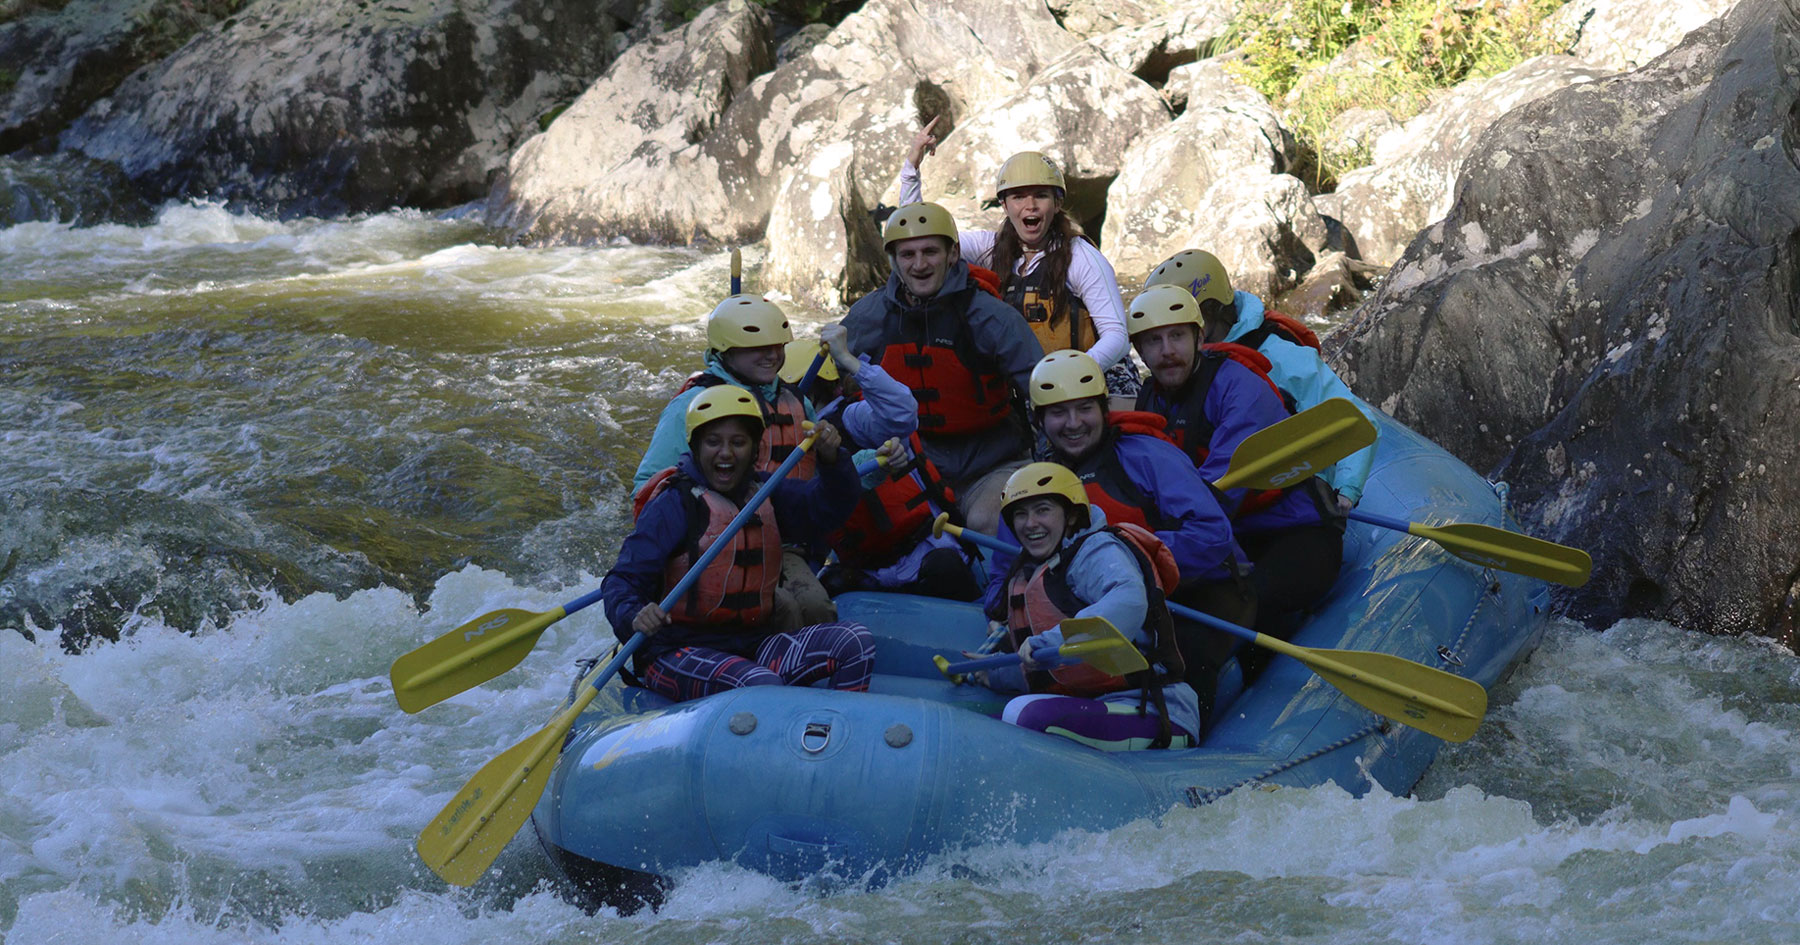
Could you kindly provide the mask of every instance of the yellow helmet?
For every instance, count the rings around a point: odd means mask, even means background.
[[[1039,408],[1069,401],[1107,395],[1107,388],[1103,371],[1092,357],[1083,352],[1066,349],[1047,354],[1034,368],[1029,379],[1031,405]]]
[[[1184,287],[1170,284],[1159,284],[1147,287],[1132,301],[1126,322],[1128,335],[1135,336],[1141,332],[1170,325],[1190,324],[1203,333],[1201,315],[1198,304]]]
[[[954,246],[959,240],[959,231],[950,213],[938,204],[927,202],[907,204],[894,211],[887,220],[883,233],[884,249],[890,249],[896,241],[923,236],[939,236],[947,238]]]
[[[707,345],[715,351],[722,352],[736,348],[760,347],[775,344],[785,344],[794,339],[786,315],[775,304],[755,295],[741,294],[731,296],[719,303],[707,318]]]
[[[1064,175],[1047,156],[1039,152],[1027,151],[1018,153],[1007,159],[998,173],[995,191],[996,199],[1000,199],[1005,191],[1016,188],[1048,186],[1066,192]]]
[[[763,412],[751,394],[742,388],[729,384],[721,384],[705,389],[688,404],[685,414],[685,426],[687,439],[691,442],[699,428],[710,422],[728,417],[739,416],[753,420],[759,437],[765,425]]]
[[[809,338],[797,338],[786,344],[785,362],[778,373],[781,379],[790,384],[798,384],[802,379],[821,350],[821,346],[817,340]],[[824,381],[836,381],[839,376],[835,361],[828,355],[821,364],[817,377]]]
[[[1011,475],[1003,486],[1001,497],[1003,517],[1007,514],[1013,504],[1028,499],[1047,496],[1061,497],[1077,507],[1087,507],[1089,503],[1087,492],[1079,477],[1065,466],[1051,462],[1034,462],[1023,467]]]
[[[1199,250],[1184,250],[1174,255],[1154,269],[1146,279],[1145,288],[1158,285],[1175,285],[1186,289],[1196,301],[1212,300],[1229,305],[1234,299],[1234,293],[1227,273],[1221,261],[1213,254]]]

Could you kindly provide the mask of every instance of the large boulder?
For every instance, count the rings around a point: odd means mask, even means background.
[[[996,172],[1008,156],[1023,151],[1042,151],[1058,163],[1067,181],[1067,209],[1084,226],[1099,220],[1105,209],[1105,189],[1120,172],[1126,152],[1133,143],[1167,124],[1172,114],[1157,92],[1142,80],[1116,66],[1091,44],[1077,46],[1036,76],[1018,93],[985,109],[945,138],[924,170],[924,197],[943,204],[964,227],[996,226],[1001,217],[998,210],[981,206],[992,198]]]
[[[1178,119],[1142,137],[1125,151],[1120,172],[1106,192],[1106,214],[1101,241],[1122,282],[1130,286],[1172,253],[1187,248],[1204,248],[1218,254],[1233,274],[1234,286],[1267,297],[1293,286],[1325,243],[1325,226],[1303,184],[1286,173],[1294,158],[1294,143],[1262,95],[1237,82],[1218,63],[1208,61],[1184,69],[1190,105]]]
[[[1526,103],[1570,85],[1591,80],[1609,73],[1568,56],[1539,56],[1491,78],[1460,85],[1398,129],[1382,135],[1375,144],[1373,164],[1341,176],[1337,191],[1344,224],[1352,234],[1362,259],[1384,265],[1392,264],[1418,232],[1448,212],[1456,179],[1482,132],[1501,116]]]
[[[1591,64],[1616,71],[1625,71],[1643,65],[1679,43],[1688,33],[1735,8],[1736,0],[1572,0],[1555,13],[1545,25],[1566,42],[1569,53]]]
[[[361,0],[261,0],[195,38],[170,56],[132,75],[62,134],[62,147],[117,164],[140,187],[158,197],[218,197],[268,212],[329,214],[382,209],[395,205],[442,206],[478,198],[512,149],[548,112],[575,97],[602,69],[612,54],[610,39],[620,25],[603,5],[575,0],[503,0],[475,5],[453,0],[392,0],[373,8]]]
[[[1375,298],[1335,338],[1342,370],[1360,394],[1441,442],[1476,467],[1512,484],[1513,509],[1528,532],[1589,549],[1597,562],[1593,581],[1563,598],[1575,614],[1598,622],[1639,614],[1715,632],[1763,631],[1793,645],[1800,588],[1800,358],[1800,26],[1791,0],[1746,0],[1730,16],[1694,31],[1680,46],[1636,72],[1565,89],[1515,111],[1490,128],[1468,160],[1450,214],[1412,245]]]
[[[661,122],[656,101],[719,78],[705,62],[711,49],[755,51],[768,22],[759,5],[732,0],[712,7],[688,28],[661,40],[663,67],[627,55],[598,87],[513,158],[507,179],[490,199],[490,219],[531,239],[552,240],[619,234],[650,240],[739,242],[768,237],[772,250],[764,275],[766,287],[818,296],[853,291],[840,274],[855,230],[870,228],[867,212],[891,184],[919,116],[916,91],[930,89],[929,101],[959,117],[1018,89],[1022,80],[1074,43],[1039,6],[939,0],[872,0],[818,42],[714,105],[709,129],[674,140],[652,135]],[[595,122],[636,121],[643,130],[635,134],[594,134],[582,126]]]
[[[1040,6],[875,0],[839,25],[825,42],[772,78],[766,101],[792,101],[800,94],[821,95],[815,107],[777,113],[776,120],[759,120],[755,108],[732,117],[745,122],[746,132],[765,131],[779,159],[770,163],[769,180],[780,183],[771,203],[766,232],[769,250],[762,273],[765,286],[826,309],[847,304],[885,281],[888,269],[873,213],[892,192],[900,162],[917,127],[937,115],[940,133],[1019,90],[1021,79],[1038,71],[1073,43]]]
[[[166,35],[150,28],[150,12],[160,0],[74,0],[60,9],[39,11],[0,24],[0,90],[0,153],[12,152],[54,135],[98,100],[108,94],[135,69],[172,50],[186,34]],[[197,20],[192,23],[195,30],[206,24]]]
[[[688,25],[635,43],[545,131],[529,139],[510,159],[507,172],[489,196],[489,221],[527,240],[584,240],[614,235],[655,242],[685,242],[701,235],[728,240],[755,238],[767,213],[743,191],[759,187],[762,180],[727,153],[723,161],[703,145],[735,98],[774,64],[774,40],[769,16],[759,4],[732,0],[710,7]]]
[[[1161,83],[1173,69],[1201,58],[1223,37],[1239,5],[1238,0],[1186,0],[1182,2],[1120,4],[1110,17],[1099,21],[1114,24],[1110,30],[1087,32],[1074,28],[1070,16],[1063,19],[1064,26],[1082,36],[1115,65],[1153,83]]]

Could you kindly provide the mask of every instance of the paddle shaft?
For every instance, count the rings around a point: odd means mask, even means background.
[[[733,248],[730,259],[730,295],[740,295],[742,291],[741,266],[741,250]]]
[[[1023,658],[1017,653],[1005,653],[949,664],[942,669],[947,673],[962,674],[983,670],[1007,666],[1020,662]],[[1071,661],[1079,661],[1085,654],[1108,648],[1109,644],[1104,641],[1088,641],[1066,644],[1058,649],[1059,666]]]
[[[804,396],[809,392],[821,369],[827,356],[822,348],[818,355],[814,358],[807,371],[796,386],[799,393]],[[820,411],[818,415],[823,416],[825,411]]]

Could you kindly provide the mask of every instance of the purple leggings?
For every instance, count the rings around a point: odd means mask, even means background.
[[[793,632],[773,634],[760,641],[753,660],[718,650],[699,646],[681,647],[658,656],[640,676],[648,688],[675,701],[685,701],[744,686],[769,685],[807,686],[827,677],[832,690],[867,691],[872,671],[873,639],[866,627],[856,622],[830,622],[805,627]]]
[[[1006,704],[1002,719],[1021,727],[1063,736],[1104,751],[1143,750],[1159,736],[1160,719],[1153,713],[1140,715],[1133,704],[1051,694],[1034,694],[1014,698]],[[1183,726],[1171,724],[1173,748],[1189,747],[1193,743]]]

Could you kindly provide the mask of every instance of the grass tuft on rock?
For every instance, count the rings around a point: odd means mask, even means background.
[[[1464,81],[1492,76],[1536,55],[1559,51],[1559,39],[1544,21],[1564,4],[1559,0],[1245,0],[1220,47],[1234,50],[1226,66],[1275,105],[1312,161],[1312,184],[1325,191],[1334,187],[1338,175],[1369,162],[1373,140],[1345,140],[1329,131],[1333,121],[1351,109],[1376,108],[1402,122],[1424,110],[1439,92]]]

